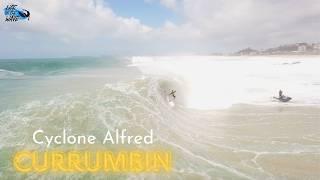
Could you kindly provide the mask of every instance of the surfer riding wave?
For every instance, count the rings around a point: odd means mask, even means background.
[[[176,90],[171,90],[171,93],[168,95],[171,96],[175,99],[176,97],[175,92],[176,94]]]

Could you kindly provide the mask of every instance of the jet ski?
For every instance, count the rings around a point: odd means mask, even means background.
[[[291,100],[293,98],[286,96],[282,96],[280,97],[274,97],[272,98],[276,99],[281,102],[287,102]]]

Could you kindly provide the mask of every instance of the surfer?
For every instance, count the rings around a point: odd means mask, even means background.
[[[172,96],[175,100],[176,96],[175,95],[176,91],[174,90],[173,89],[169,95],[173,95]]]

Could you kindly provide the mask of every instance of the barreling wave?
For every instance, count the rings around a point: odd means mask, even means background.
[[[175,155],[175,168],[170,176],[175,177],[184,177],[183,169],[188,171],[187,175],[200,178],[208,177],[204,170],[200,171],[196,169],[190,168],[190,164],[185,162],[194,159],[193,166],[199,166],[204,163],[218,170],[217,177],[234,176],[241,178],[248,179],[248,176],[235,169],[213,161],[202,155],[195,152],[205,148],[190,138],[202,131],[205,124],[200,124],[195,120],[196,114],[184,107],[183,101],[178,99],[174,107],[168,105],[167,97],[168,95],[168,89],[175,88],[179,93],[181,82],[153,77],[155,78],[143,78],[127,83],[107,84],[101,89],[84,94],[69,94],[57,97],[45,102],[34,101],[15,109],[4,111],[0,114],[0,123],[3,129],[0,134],[1,149],[3,153],[8,154],[18,149],[45,149],[46,146],[35,145],[32,140],[31,134],[38,129],[42,129],[49,134],[59,134],[63,128],[72,134],[94,134],[97,138],[98,142],[102,142],[107,128],[112,131],[116,129],[122,129],[126,128],[132,135],[147,133],[150,129],[154,129],[155,139],[155,143],[151,145],[110,145],[96,144],[90,147],[95,149],[108,148],[112,150],[133,149],[161,149],[172,150]],[[59,177],[80,178],[86,177],[95,178],[104,178],[104,174],[72,174],[56,175],[50,174],[33,174],[32,179]],[[5,156],[3,163],[5,168],[2,175],[4,177],[20,178],[23,176],[15,172],[10,165],[10,156]],[[134,174],[120,175],[116,174],[109,176],[121,179],[127,179],[128,177],[156,179],[163,179],[164,174],[156,176],[149,174]],[[84,145],[53,145],[52,148],[73,149],[82,149],[87,147]],[[190,144],[196,145],[194,150],[190,150]],[[230,175],[222,175],[226,173]]]
[[[119,128],[118,125],[127,124],[138,125],[145,129],[142,124],[147,124],[153,122],[148,120],[149,117],[157,117],[158,119],[167,120],[167,118],[162,116],[168,115],[169,112],[173,112],[172,107],[168,106],[168,102],[166,98],[167,94],[165,91],[171,82],[165,80],[161,80],[148,78],[149,79],[140,79],[129,83],[107,84],[99,90],[82,94],[68,94],[56,97],[48,101],[34,101],[21,106],[17,108],[4,111],[0,113],[0,120],[2,127],[6,126],[1,134],[1,141],[3,146],[15,146],[20,138],[25,137],[29,132],[20,131],[27,126],[31,128],[47,127],[48,124],[56,130],[64,128],[81,132],[96,131],[96,128],[104,126],[111,129]],[[20,136],[11,136],[12,127],[16,132],[27,133]],[[92,124],[83,128],[73,123],[84,124]],[[6,138],[19,138],[7,141]],[[156,128],[154,125],[150,128]],[[74,129],[72,127],[79,127]],[[92,129],[88,127],[93,127]]]

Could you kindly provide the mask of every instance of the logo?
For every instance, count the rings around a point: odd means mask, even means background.
[[[4,9],[4,14],[6,17],[5,21],[8,22],[14,22],[14,21],[30,19],[30,12],[28,10],[24,9],[18,7],[18,5],[12,4],[11,5],[7,5]]]

